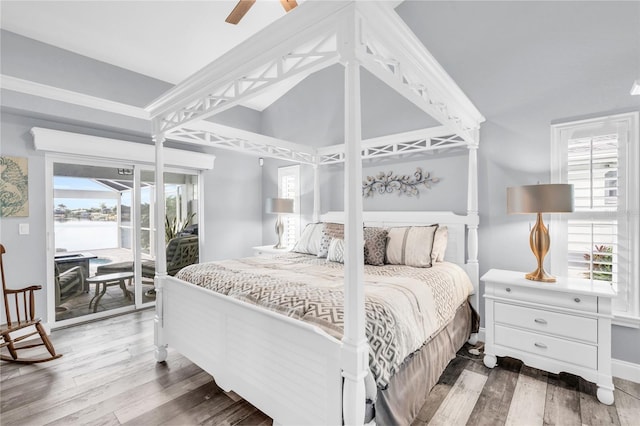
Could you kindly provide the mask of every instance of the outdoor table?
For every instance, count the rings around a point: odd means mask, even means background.
[[[93,303],[93,312],[96,313],[100,300],[106,292],[108,286],[119,285],[126,298],[128,295],[128,291],[126,287],[125,280],[128,280],[130,285],[134,274],[131,272],[120,272],[118,273],[114,273],[102,275],[97,275],[86,279],[87,285],[94,284],[96,285],[94,297],[90,300],[89,307],[90,309]],[[101,286],[102,286],[102,290],[100,291]]]

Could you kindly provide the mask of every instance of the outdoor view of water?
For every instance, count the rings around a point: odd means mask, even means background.
[[[118,247],[117,233],[117,222],[109,221],[73,220],[67,221],[55,221],[54,229],[55,233],[55,245],[56,249],[62,251],[63,249],[70,252],[77,251],[88,251],[98,249],[109,249]]]

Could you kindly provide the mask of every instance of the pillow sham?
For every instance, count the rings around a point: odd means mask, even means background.
[[[337,238],[344,239],[344,224],[332,223],[323,223],[322,236],[319,248],[317,254],[318,257],[322,258],[327,257],[328,252],[330,243],[333,238]]]
[[[319,250],[322,237],[323,223],[308,223],[304,229],[300,238],[296,243],[292,251],[297,253],[317,255]]]
[[[416,267],[432,267],[432,258],[431,256],[435,233],[437,229],[438,225],[430,226],[408,227],[395,227],[389,229],[386,252],[386,261],[390,264],[404,265]]]
[[[431,257],[432,262],[443,262],[444,260],[448,239],[448,230],[447,226],[441,226],[439,225],[434,235],[434,239],[432,248]]]
[[[364,235],[364,260],[366,264],[378,266],[384,265],[386,247],[388,232],[386,229],[377,227],[365,227],[363,231]]]
[[[344,263],[344,251],[345,249],[344,244],[344,240],[339,238],[332,238],[329,247],[327,257],[327,261],[335,262]]]

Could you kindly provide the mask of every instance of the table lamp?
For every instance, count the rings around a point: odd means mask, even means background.
[[[283,249],[287,246],[283,244],[282,238],[284,230],[284,224],[282,218],[282,214],[290,214],[294,212],[293,207],[293,199],[279,198],[268,198],[266,204],[266,212],[269,213],[278,215],[275,227],[276,232],[278,236],[278,241],[274,248],[279,249]]]
[[[555,282],[556,278],[548,274],[544,269],[543,263],[550,246],[550,240],[548,231],[543,222],[542,213],[555,213],[572,212],[574,208],[573,185],[567,184],[538,184],[507,188],[507,208],[508,214],[518,214],[537,213],[537,219],[535,225],[531,230],[530,237],[530,246],[537,260],[538,267],[535,271],[524,275],[527,279],[536,281],[549,282]]]

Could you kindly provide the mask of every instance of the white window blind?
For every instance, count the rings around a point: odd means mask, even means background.
[[[618,187],[618,139],[617,134],[567,140],[567,183],[574,185],[575,214],[567,223],[568,262],[569,276],[607,281],[617,284],[618,229]]]
[[[283,242],[289,247],[293,246],[299,237],[300,231],[300,166],[297,165],[278,168],[278,189],[279,197],[293,199],[294,210],[294,214],[290,215],[283,216],[284,227]]]
[[[640,321],[640,268],[638,264],[640,237],[640,223],[638,215],[640,197],[638,189],[640,185],[640,160],[638,148],[638,112],[552,125],[551,168],[551,183],[573,183],[575,208],[574,213],[552,215],[551,228],[551,270],[555,274],[608,282],[617,290],[617,296],[614,300],[614,313],[619,324],[637,325]]]

